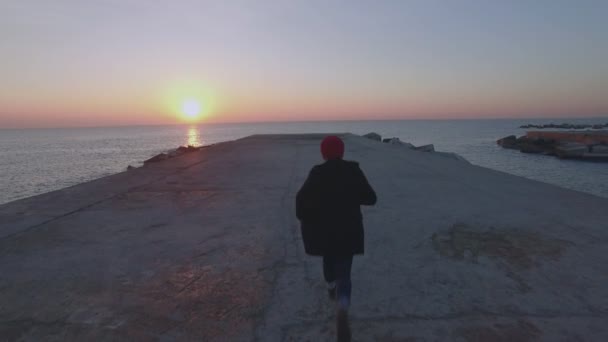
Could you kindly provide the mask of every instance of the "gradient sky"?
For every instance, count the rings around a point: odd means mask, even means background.
[[[515,0],[391,1],[261,1],[53,0],[3,0],[0,4],[0,127],[81,126],[178,123],[173,105],[187,97],[201,98],[211,110],[206,120],[212,122],[341,119],[548,117],[608,116],[608,1]]]

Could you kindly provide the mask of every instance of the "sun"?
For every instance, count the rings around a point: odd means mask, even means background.
[[[218,99],[216,93],[212,87],[188,80],[170,84],[167,84],[165,89],[159,94],[158,105],[162,106],[162,110],[167,119],[171,118],[175,123],[193,124],[211,120],[218,115]]]
[[[181,111],[183,115],[186,119],[193,120],[199,119],[203,113],[203,109],[200,101],[193,99],[187,99],[182,102],[181,107]]]

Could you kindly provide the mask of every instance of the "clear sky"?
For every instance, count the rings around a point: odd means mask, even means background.
[[[330,0],[274,1],[184,0],[180,1],[126,0],[1,0],[0,5],[0,127],[80,126],[175,123],[185,120],[184,113],[201,111],[208,122],[293,120],[534,117],[575,117],[608,116],[608,1],[516,0],[386,1]]]

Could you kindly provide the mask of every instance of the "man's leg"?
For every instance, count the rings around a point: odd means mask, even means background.
[[[335,265],[335,269],[337,289],[338,310],[337,311],[337,336],[339,342],[351,342],[351,334],[348,319],[348,310],[350,305],[351,289],[351,272],[353,256],[348,256],[336,257]]]
[[[332,256],[323,256],[323,271],[325,280],[327,283],[328,295],[333,301],[336,297],[336,281],[335,262],[335,258]]]
[[[336,257],[334,262],[335,266],[335,276],[337,288],[337,297],[340,307],[346,310],[349,308],[350,304],[352,284],[351,283],[351,272],[353,257],[352,255],[348,256],[344,256]]]

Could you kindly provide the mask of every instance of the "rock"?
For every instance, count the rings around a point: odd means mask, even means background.
[[[516,144],[514,148],[515,148],[520,150],[520,152],[527,153],[542,153],[543,151],[540,147],[536,146],[535,141],[525,136],[524,136],[517,138],[515,144]]]
[[[178,149],[168,152],[168,157],[171,158],[176,157],[184,153],[186,153],[182,150]]]
[[[402,143],[400,139],[396,137],[391,138],[383,139],[382,141],[385,143],[396,145],[397,145]]]
[[[384,138],[384,142],[389,143],[387,144],[402,146],[408,148],[413,149],[416,147],[412,144],[407,142],[402,142],[399,138],[393,137],[395,138],[385,139]]]
[[[192,145],[187,145],[189,146],[179,146],[176,150],[170,151],[168,154],[170,158],[175,157],[180,155],[184,153],[194,152],[199,150],[200,148],[201,147],[196,147]]]
[[[161,153],[149,159],[144,161],[144,165],[150,163],[158,162],[169,158],[169,155],[165,153]]]
[[[517,138],[515,135],[511,135],[497,140],[497,144],[504,148],[514,149],[518,149],[517,142]]]
[[[544,152],[544,150],[539,146],[532,144],[525,144],[521,146],[520,147],[520,152],[524,153],[533,154],[540,154]]]
[[[373,140],[380,141],[382,141],[382,138],[380,134],[374,132],[370,132],[370,133],[363,135],[363,137]]]
[[[555,155],[555,150],[557,143],[555,140],[545,139],[536,139],[523,136],[516,139],[516,144],[514,148],[518,148],[521,152],[526,153],[540,153],[548,155]]]
[[[433,144],[426,144],[428,145],[417,146],[419,147],[414,147],[415,150],[426,152],[435,152],[435,149]]]
[[[129,165],[127,166],[127,170],[132,170],[136,168],[136,167]]]
[[[434,152],[433,155],[437,155],[452,159],[458,160],[470,164],[470,162],[463,157],[455,153],[451,152]]]
[[[187,145],[189,146],[180,146],[175,150],[181,153],[189,152],[193,152],[199,150],[200,148],[201,147],[196,147],[192,145]]]

